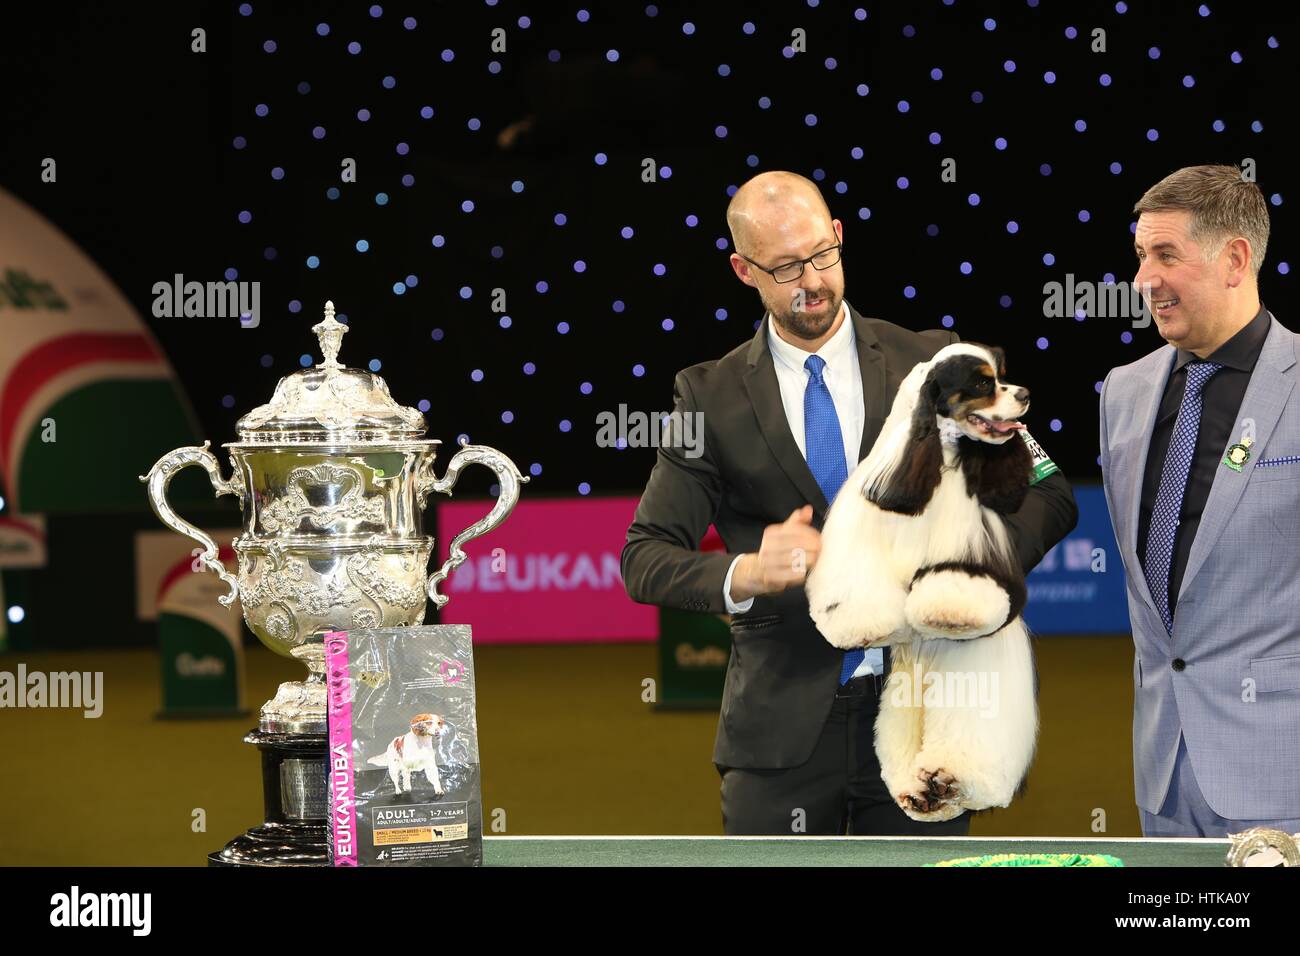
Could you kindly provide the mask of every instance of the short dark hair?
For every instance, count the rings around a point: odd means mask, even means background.
[[[1174,210],[1191,211],[1190,233],[1193,240],[1203,246],[1207,258],[1217,256],[1227,242],[1237,237],[1244,237],[1250,246],[1254,276],[1258,277],[1265,255],[1269,233],[1269,215],[1262,191],[1255,182],[1245,180],[1240,169],[1229,165],[1202,165],[1182,168],[1170,174],[1146,191],[1133,208],[1134,213]]]

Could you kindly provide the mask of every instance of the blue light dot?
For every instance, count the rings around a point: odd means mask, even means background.
[[[940,68],[936,67],[931,69],[930,74],[931,79],[936,81],[941,80],[943,75],[943,71]]]
[[[1040,164],[1039,171],[1042,176],[1049,176],[1052,174],[1053,170],[1051,165],[1047,163]]]
[[[540,463],[532,463],[529,467],[529,474],[535,477],[541,475],[542,471],[542,467]]]
[[[584,395],[590,395],[594,389],[590,382],[585,381],[580,384],[580,392]]]
[[[724,308],[719,308],[715,310],[715,319],[719,321],[725,320],[728,316],[727,310]]]
[[[1221,119],[1217,119],[1212,122],[1212,127],[1215,132],[1223,132],[1225,128],[1225,123]]]
[[[559,321],[556,327],[558,334],[564,335],[570,331],[570,324],[566,321]]]
[[[361,44],[356,41],[351,41],[346,48],[350,55],[358,55],[361,51]]]
[[[580,483],[577,488],[579,494],[585,496],[589,494],[591,490],[591,487],[589,483],[584,481]]]
[[[508,424],[514,421],[514,413],[510,410],[506,410],[502,412],[501,417],[502,422]]]
[[[926,228],[927,235],[933,237],[939,235],[939,228],[937,224],[929,224]]]
[[[903,293],[906,298],[911,299],[916,296],[916,291],[915,287],[911,285],[908,285],[904,287]]]
[[[983,22],[983,26],[986,31],[994,31],[997,25],[996,20],[992,18],[986,18]]]
[[[1279,274],[1285,275],[1289,274],[1289,264],[1284,261],[1277,263],[1277,270]]]
[[[319,266],[320,262],[319,257],[312,255],[306,258],[306,264],[308,268],[315,269]]]
[[[435,114],[433,107],[426,105],[421,108],[420,115],[423,119],[431,119]]]
[[[466,300],[472,297],[472,288],[468,286],[462,286],[459,290],[459,295],[461,299]]]
[[[371,372],[379,372],[382,367],[381,361],[377,359],[373,359],[368,362],[368,367]]]
[[[294,299],[289,301],[287,307],[289,312],[296,314],[301,310],[302,306],[301,301]]]
[[[871,219],[872,212],[870,208],[866,207],[860,207],[858,211],[859,218],[865,221]]]
[[[1109,170],[1112,174],[1119,175],[1122,171],[1122,165],[1118,161],[1110,162]]]
[[[636,377],[642,377],[645,373],[645,366],[639,363],[632,367],[632,374]]]
[[[1006,149],[1008,144],[1007,140],[1003,137],[998,137],[994,142],[995,148],[1001,151]]]
[[[1154,128],[1149,128],[1146,133],[1146,137],[1148,141],[1154,142],[1158,140],[1159,134],[1158,130]]]
[[[445,237],[440,234],[435,234],[431,239],[431,243],[434,247],[439,248],[443,247],[445,244]]]
[[[566,433],[570,431],[572,427],[571,421],[564,419],[559,422],[559,431]]]
[[[1132,333],[1126,330],[1121,333],[1120,338],[1122,343],[1126,344],[1130,344],[1133,339]]]
[[[304,354],[299,357],[300,366],[305,367],[303,368],[310,367],[313,363],[312,356],[308,354]]]
[[[1090,219],[1090,212],[1086,209],[1081,209],[1078,213],[1078,219],[1082,222],[1087,223]]]
[[[1190,75],[1184,75],[1182,79],[1182,84],[1184,87],[1189,89],[1195,87],[1195,79]]]
[[[527,361],[522,365],[522,370],[525,375],[531,375],[535,373],[536,369],[535,363],[531,361]]]
[[[387,204],[389,199],[388,194],[384,192],[380,192],[375,195],[374,200],[376,204],[382,206]]]
[[[545,294],[549,288],[549,284],[544,280],[539,280],[535,285],[535,290],[540,294]]]
[[[999,305],[1004,308],[1010,308],[1012,304],[1012,298],[1008,295],[1005,294],[999,297]]]
[[[602,166],[606,164],[608,157],[604,152],[597,152],[594,157],[594,161],[597,165]]]
[[[235,149],[242,149],[246,147],[247,143],[246,138],[241,135],[233,138],[232,145]]]
[[[431,330],[431,338],[435,341],[442,341],[445,336],[444,330],[440,328],[435,328]]]
[[[966,275],[970,275],[973,270],[973,265],[968,261],[962,261],[959,267],[961,274]]]
[[[573,270],[578,273],[582,273],[586,271],[586,263],[582,260],[575,260],[572,266]]]
[[[667,268],[663,263],[655,263],[652,269],[653,274],[657,276],[662,276],[666,274]]]
[[[1050,85],[1055,83],[1056,79],[1056,74],[1052,71],[1046,71],[1043,75],[1044,82]]]
[[[383,77],[381,82],[382,86],[387,89],[393,89],[396,85],[396,81],[395,77],[390,75]]]
[[[1237,51],[1233,51],[1230,56],[1231,61],[1235,64],[1240,64],[1243,60],[1241,53]]]
[[[468,199],[462,202],[460,207],[462,211],[468,213],[474,211],[475,205],[473,201]]]
[[[480,369],[476,368],[471,371],[470,376],[471,380],[475,382],[481,382],[484,378],[484,372]]]
[[[674,322],[672,318],[664,318],[661,323],[661,326],[664,331],[672,331],[674,327]]]
[[[264,354],[259,361],[263,368],[269,368],[274,362],[273,356],[269,354]]]
[[[364,239],[360,239],[355,243],[355,247],[358,252],[364,252],[368,251],[369,247],[368,241]]]
[[[935,131],[930,133],[928,137],[929,141],[932,145],[937,145],[941,143],[942,138],[939,132]]]
[[[454,50],[449,49],[442,50],[440,55],[443,62],[451,63],[455,56]]]
[[[252,217],[251,211],[243,210],[238,215],[238,221],[245,224],[251,221]]]
[[[403,282],[395,282],[392,287],[393,292],[398,295],[403,295],[407,289]]]
[[[768,109],[771,105],[771,98],[765,95],[759,97],[758,102],[760,109]]]
[[[897,110],[901,113],[907,113],[910,109],[910,103],[906,100],[900,100],[897,104]]]
[[[1046,350],[1049,345],[1049,340],[1045,337],[1039,337],[1036,341],[1036,347],[1041,350]]]
[[[1065,36],[1069,39],[1075,39],[1077,36],[1077,29],[1073,26],[1069,26],[1064,30]]]
[[[978,194],[973,192],[968,195],[967,202],[972,206],[978,206],[981,200]]]
[[[316,33],[320,36],[326,36],[330,33],[330,28],[328,24],[323,22],[316,25]]]
[[[1074,124],[1074,129],[1078,132],[1082,132],[1086,131],[1087,127],[1086,121],[1082,119],[1077,119]]]
[[[896,181],[896,184],[899,189],[907,189],[909,185],[909,181],[907,177],[900,176]]]
[[[1003,68],[1006,73],[1014,73],[1016,70],[1016,63],[1012,60],[1009,59],[1004,61]]]
[[[1109,87],[1112,82],[1112,77],[1107,73],[1103,73],[1098,76],[1098,83],[1104,87]]]

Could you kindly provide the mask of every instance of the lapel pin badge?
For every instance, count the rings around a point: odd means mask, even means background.
[[[1228,448],[1222,463],[1236,472],[1241,472],[1245,464],[1249,461],[1250,455],[1249,449],[1253,442],[1252,437],[1246,436],[1238,443],[1232,445]]]

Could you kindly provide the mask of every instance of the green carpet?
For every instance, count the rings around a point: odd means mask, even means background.
[[[208,853],[262,818],[258,751],[240,739],[255,723],[255,711],[281,681],[300,677],[302,666],[257,647],[248,650],[246,719],[157,721],[161,687],[157,654],[147,650],[24,653],[0,656],[0,670],[15,671],[20,659],[33,671],[104,671],[104,715],[85,720],[77,710],[1,710],[7,761],[0,859],[14,865],[200,865]],[[657,677],[656,648],[649,645],[484,646],[476,649],[484,812],[489,834],[721,834],[718,776],[710,760],[717,711],[657,711],[642,699],[642,680]],[[1140,836],[1133,796],[1130,741],[1132,644],[1125,638],[1041,638],[1037,643],[1042,721],[1038,755],[1025,797],[1009,809],[978,815],[971,835]]]

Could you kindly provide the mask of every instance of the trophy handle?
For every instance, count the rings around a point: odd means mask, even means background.
[[[218,597],[218,602],[227,607],[237,598],[238,590],[237,580],[229,573],[218,558],[218,547],[213,538],[178,515],[166,500],[166,492],[173,477],[183,468],[193,465],[200,465],[207,471],[216,495],[236,494],[242,504],[246,492],[239,470],[234,470],[229,481],[221,479],[219,461],[209,449],[210,442],[205,440],[202,446],[187,446],[173,450],[158,460],[146,475],[139,476],[140,481],[148,483],[148,497],[155,514],[169,528],[202,544],[206,550],[198,557],[204,568],[215,572],[230,588],[229,594]]]
[[[443,478],[435,480],[431,472],[425,476],[418,489],[421,500],[432,490],[450,495],[463,467],[470,464],[481,464],[491,469],[497,476],[500,490],[495,504],[487,515],[456,535],[450,542],[448,559],[427,581],[427,594],[437,608],[442,608],[450,598],[437,592],[437,588],[467,557],[460,545],[493,529],[509,515],[518,500],[521,484],[529,481],[529,477],[521,474],[512,460],[502,453],[490,447],[481,445],[469,445],[462,441],[462,447],[450,460]]]

